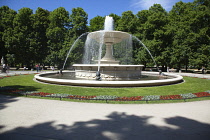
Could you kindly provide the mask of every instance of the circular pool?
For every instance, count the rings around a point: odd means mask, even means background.
[[[160,86],[165,85],[176,84],[182,82],[183,82],[183,77],[179,75],[168,73],[161,75],[160,76],[158,72],[142,72],[141,76],[140,76],[133,78],[125,78],[127,77],[121,78],[114,77],[106,78],[102,78],[102,80],[97,80],[90,78],[84,77],[86,78],[80,77],[76,77],[74,72],[72,71],[63,71],[63,74],[55,73],[56,72],[43,73],[35,75],[35,80],[46,83],[52,84],[65,85],[78,86],[97,87],[135,87],[154,86]]]

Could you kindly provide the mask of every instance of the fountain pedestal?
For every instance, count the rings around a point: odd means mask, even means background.
[[[112,49],[112,44],[114,43],[110,42],[106,42],[105,45],[106,43],[106,51],[105,56],[101,59],[100,63],[103,64],[119,64],[119,61],[116,61],[112,54],[113,54]]]

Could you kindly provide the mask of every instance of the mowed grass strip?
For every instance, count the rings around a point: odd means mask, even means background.
[[[185,82],[180,84],[163,86],[151,87],[146,87],[124,88],[102,88],[84,87],[64,86],[56,85],[44,84],[33,81],[34,75],[35,74],[31,74],[29,75],[13,76],[11,77],[0,79],[0,86],[4,87],[5,86],[9,86],[17,89],[29,91],[36,91],[52,93],[61,93],[65,94],[82,95],[90,96],[91,95],[106,95],[127,96],[135,96],[156,95],[172,95],[190,93],[202,92],[208,90],[210,90],[210,80],[190,77],[184,77]]]

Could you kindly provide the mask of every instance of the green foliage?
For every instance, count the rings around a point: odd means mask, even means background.
[[[104,22],[105,18],[100,16],[98,16],[94,17],[94,18],[90,20],[90,24],[89,31],[91,32],[100,30],[104,29]]]
[[[121,17],[118,22],[118,27],[115,29],[117,30],[131,33],[132,34],[136,33],[135,32],[136,26],[136,16],[131,12],[133,11],[125,11],[127,12],[123,12]]]
[[[185,66],[186,70],[189,65],[194,67],[197,68],[201,68],[202,66],[209,67],[209,47],[208,47],[210,43],[209,36],[210,34],[208,25],[210,24],[209,19],[210,19],[209,8],[203,4],[194,2],[195,3],[188,3],[178,2],[169,13],[169,16],[171,24],[170,27],[173,40],[172,41],[172,54],[171,63],[173,64],[177,63],[178,64],[177,68],[181,68],[181,66]]]
[[[48,48],[48,44],[46,33],[47,29],[49,26],[50,21],[49,20],[49,14],[50,12],[41,8],[38,8],[33,16],[33,31],[34,29],[33,36],[33,42],[31,42],[31,46],[33,46],[34,50],[34,55],[37,57],[34,57],[34,62],[37,63],[43,63],[45,58],[45,57],[42,56],[47,56],[49,52]]]
[[[32,40],[33,42],[33,38],[32,15],[32,9],[27,8],[23,8],[19,10],[15,17],[13,21],[13,27],[14,25],[13,32],[13,40],[14,45],[12,46],[13,48],[13,52],[15,53],[15,57],[16,63],[22,63],[28,66],[30,65],[32,59],[30,58],[33,57],[34,48],[31,45]]]
[[[11,9],[7,6],[4,6],[0,7],[0,16],[1,14],[0,19],[0,49],[1,49],[0,53],[0,57],[4,56],[4,59],[6,55],[10,55],[11,57],[12,52],[12,48],[11,48],[13,44],[13,21],[16,14],[17,14],[16,11],[15,11]],[[8,59],[7,62],[8,63],[12,62]],[[13,58],[14,60],[14,57]]]
[[[72,10],[72,14],[70,15],[70,19],[71,25],[70,23],[71,28],[70,33],[75,36],[78,37],[83,33],[87,32],[88,30],[87,24],[88,14],[81,8],[73,8]]]

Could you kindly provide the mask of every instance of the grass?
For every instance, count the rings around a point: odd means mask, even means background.
[[[12,76],[12,77],[0,79],[0,86],[4,87],[5,86],[9,86],[18,89],[29,91],[36,91],[52,93],[61,93],[77,95],[86,95],[88,96],[93,95],[97,96],[98,95],[106,95],[127,96],[136,96],[155,95],[173,95],[189,93],[203,92],[204,91],[210,90],[210,80],[197,78],[188,77],[184,77],[185,82],[180,84],[164,86],[152,87],[147,87],[125,88],[102,88],[80,87],[67,86],[55,85],[43,84],[33,81],[34,74],[29,74],[31,75]],[[165,102],[175,102],[173,101],[162,101]],[[154,103],[156,102],[154,101],[150,101]],[[203,98],[206,99],[210,99],[208,98]],[[93,102],[95,101],[91,101],[89,102]]]

